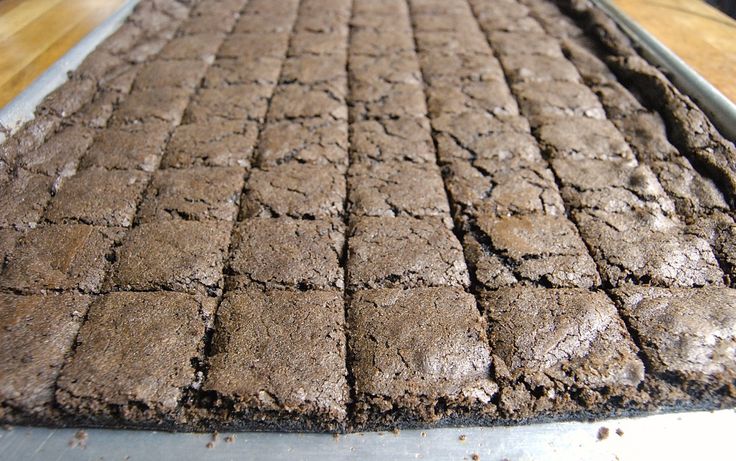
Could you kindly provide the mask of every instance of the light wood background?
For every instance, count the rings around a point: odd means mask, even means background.
[[[125,0],[0,0],[0,108],[11,100],[53,63],[124,3]],[[736,21],[700,0],[613,0],[615,4],[681,57],[732,100],[736,102]]]
[[[0,0],[0,107],[4,106],[85,36],[114,12],[121,7],[125,0]]]
[[[730,99],[736,103],[736,21],[720,11],[701,0],[612,0],[624,13],[637,22],[680,57]]]

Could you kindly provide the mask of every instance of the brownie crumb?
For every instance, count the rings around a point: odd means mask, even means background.
[[[69,447],[74,448],[79,447],[83,449],[86,448],[87,443],[88,439],[88,433],[83,430],[78,430],[69,442]]]
[[[463,434],[459,436],[459,439],[462,443],[463,442],[466,440],[466,436],[467,435]]]
[[[474,461],[478,461],[480,460],[480,456],[476,453],[474,453],[471,455],[471,459]]]
[[[392,433],[397,436],[400,435],[400,429],[397,427],[396,427],[392,429]]]
[[[211,441],[207,443],[206,447],[207,449],[211,449],[215,447],[215,443],[212,441]]]
[[[234,435],[229,435],[224,438],[225,443],[226,443],[230,444],[235,442],[236,438],[236,436]]]
[[[13,426],[8,424],[4,424],[3,426],[2,424],[2,430],[7,431],[9,432],[14,430],[14,428]]]
[[[624,431],[622,429],[618,428],[617,428],[615,432],[619,437],[622,437],[624,435]]]
[[[598,431],[597,435],[597,439],[600,440],[604,440],[608,438],[609,436],[609,428],[605,427],[601,427]]]
[[[421,432],[421,437],[425,437],[427,436],[426,432]]]

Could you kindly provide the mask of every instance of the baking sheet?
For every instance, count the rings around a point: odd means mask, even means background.
[[[683,459],[708,460],[733,459],[734,447],[733,436],[736,425],[736,410],[721,410],[714,412],[675,413],[586,423],[576,422],[556,423],[509,427],[436,429],[393,432],[361,433],[336,436],[325,434],[236,433],[232,442],[224,440],[233,433],[221,433],[214,442],[212,434],[170,433],[118,430],[86,430],[84,434],[77,434],[78,429],[49,429],[20,427],[0,431],[0,460],[183,460],[187,459],[232,460],[268,459],[273,460],[319,459],[324,461],[349,459],[402,460],[427,459],[472,460],[476,454],[479,460],[628,460]],[[608,429],[608,436],[600,439],[599,432],[604,427]]]

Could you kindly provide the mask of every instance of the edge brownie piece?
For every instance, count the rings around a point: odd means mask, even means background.
[[[190,295],[170,292],[122,292],[104,295],[91,305],[87,319],[79,332],[75,353],[63,368],[57,384],[56,399],[60,406],[80,423],[87,424],[143,425],[149,427],[174,427],[183,391],[194,383],[196,374],[192,362],[201,358],[203,350],[206,320],[214,306],[203,306]]]
[[[346,379],[343,293],[339,291],[249,291],[228,293],[218,311],[212,356],[207,380],[203,389],[217,393],[214,413],[223,412],[222,424],[237,429],[310,430],[341,431],[347,412],[348,389]]]
[[[629,336],[613,304],[604,293],[577,289],[537,289],[525,288],[505,288],[481,294],[480,303],[488,320],[490,345],[494,353],[494,373],[501,386],[499,409],[503,415],[513,419],[522,419],[550,414],[577,412],[585,414],[605,414],[619,405],[628,406],[642,398],[637,391],[637,387],[644,377],[644,366],[637,356],[638,350]]]
[[[667,289],[648,287],[627,287],[612,292],[621,306],[622,313],[638,336],[649,370],[662,379],[682,387],[698,400],[715,400],[721,405],[736,402],[736,290],[727,288]]]
[[[379,428],[437,423],[444,419],[457,423],[476,422],[495,413],[495,408],[491,401],[499,388],[490,378],[491,357],[485,333],[485,323],[477,310],[473,296],[457,288],[442,287],[405,290],[387,289],[358,291],[353,297],[348,312],[351,364],[356,389],[355,421],[359,428]]]
[[[57,418],[58,414],[52,407],[55,382],[66,356],[71,350],[75,337],[90,303],[88,296],[71,293],[61,294],[22,296],[0,293],[0,322],[3,326],[0,335],[0,360],[3,378],[0,382],[0,421],[11,423],[47,423]]]
[[[353,289],[434,286],[469,286],[469,277],[461,246],[452,232],[440,218],[428,217],[421,219],[405,217],[389,218],[361,217],[352,224],[349,233],[348,262],[347,273],[349,286]]]

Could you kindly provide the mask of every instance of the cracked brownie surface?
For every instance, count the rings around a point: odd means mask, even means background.
[[[0,423],[64,426],[70,425],[189,430],[347,431],[585,419],[671,410],[724,408],[736,406],[736,212],[736,151],[695,104],[634,50],[614,24],[585,2],[553,0],[141,0],[127,20],[36,108],[35,117],[0,145]]]

